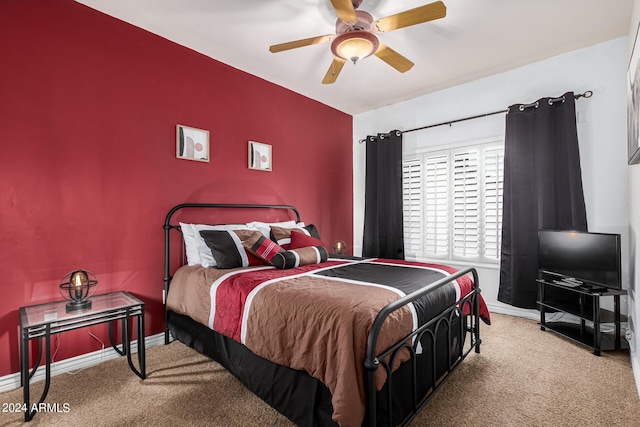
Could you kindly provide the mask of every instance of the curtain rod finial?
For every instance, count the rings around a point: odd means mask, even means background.
[[[589,90],[588,90],[583,93],[574,96],[576,97],[573,98],[578,99],[582,97],[587,98],[591,98],[593,95],[593,91]]]

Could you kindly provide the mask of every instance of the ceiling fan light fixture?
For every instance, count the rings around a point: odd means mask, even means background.
[[[354,65],[359,60],[369,56],[374,53],[375,53],[379,46],[379,42],[376,36],[370,32],[359,30],[344,33],[337,36],[333,41],[331,45],[331,49],[334,55],[343,59],[353,61]]]

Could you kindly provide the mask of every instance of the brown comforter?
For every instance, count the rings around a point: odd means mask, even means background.
[[[305,266],[290,270],[276,270],[270,267],[262,267],[222,270],[197,266],[183,267],[177,271],[172,281],[167,303],[170,310],[187,316],[245,345],[256,354],[278,364],[305,371],[325,384],[331,392],[334,411],[333,419],[342,426],[361,426],[365,410],[365,394],[363,382],[363,364],[367,335],[378,312],[386,305],[403,295],[388,286],[342,280],[317,274],[323,270],[350,262],[334,260],[320,264]],[[416,317],[408,305],[388,318],[378,341],[378,351],[385,349],[409,333],[415,327]],[[383,369],[376,371],[376,385],[379,390],[385,381]]]

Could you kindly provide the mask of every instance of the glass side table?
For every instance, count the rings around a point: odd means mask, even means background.
[[[146,379],[145,356],[144,320],[145,303],[124,291],[91,296],[92,305],[90,309],[66,312],[67,300],[22,307],[20,309],[20,349],[21,383],[23,391],[25,414],[25,421],[29,421],[37,414],[37,408],[44,402],[50,385],[51,369],[51,356],[50,341],[51,335],[102,323],[108,322],[110,343],[116,352],[122,356],[126,355],[131,370],[142,379]],[[39,367],[42,357],[42,339],[45,339],[45,385],[41,396],[34,410],[30,404],[30,389],[29,382]],[[139,370],[134,366],[131,355],[130,328],[130,322],[131,318],[137,318],[138,334],[137,349]],[[116,347],[113,335],[113,322],[122,320],[122,350]],[[38,357],[32,369],[30,368],[29,341],[38,339]]]

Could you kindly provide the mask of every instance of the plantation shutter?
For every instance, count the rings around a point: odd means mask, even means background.
[[[480,196],[479,177],[479,154],[477,150],[470,150],[453,154],[453,172],[452,176],[453,192],[452,198],[453,210],[453,233],[453,256],[466,258],[471,257],[477,258],[479,254],[479,229],[480,221],[479,200]]]
[[[424,230],[424,242],[425,246],[424,251],[427,256],[445,256],[449,254],[449,200],[448,202],[449,194],[448,188],[449,184],[449,159],[448,155],[440,155],[436,156],[428,157],[425,160],[424,219],[425,223]]]
[[[415,256],[422,253],[422,228],[423,224],[422,207],[422,167],[420,159],[403,160],[403,224],[405,240],[405,253],[412,256]]]
[[[484,159],[484,198],[483,202],[484,208],[484,252],[487,260],[498,261],[500,256],[501,237],[502,225],[504,162],[504,149],[500,147],[486,149]]]
[[[403,224],[405,253],[414,259],[448,259],[452,261],[483,262],[495,264],[500,261],[502,222],[504,164],[504,148],[500,142],[493,142],[428,152],[406,154],[403,161]]]

